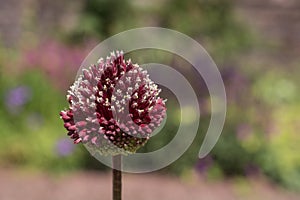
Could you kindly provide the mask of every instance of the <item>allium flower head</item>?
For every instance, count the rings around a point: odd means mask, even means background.
[[[123,52],[110,53],[112,54],[105,60],[101,58],[96,64],[82,70],[82,73],[70,88],[67,97],[70,105],[69,109],[60,112],[60,115],[64,122],[64,126],[67,130],[69,136],[73,139],[76,144],[82,142],[90,149],[92,149],[101,154],[113,154],[111,155],[133,153],[140,147],[144,145],[150,137],[152,132],[160,125],[164,118],[166,113],[165,101],[158,96],[161,91],[153,81],[151,81],[147,72],[138,65],[133,63],[129,60],[125,62]]]

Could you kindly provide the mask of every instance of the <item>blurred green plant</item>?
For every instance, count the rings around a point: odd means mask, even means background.
[[[64,96],[44,77],[40,71],[32,70],[14,77],[8,76],[9,75],[1,72],[0,87],[0,94],[1,98],[0,107],[0,115],[6,117],[1,117],[0,122],[1,130],[0,165],[5,166],[17,166],[42,170],[54,171],[69,170],[90,167],[86,165],[89,158],[83,148],[72,148],[72,144],[64,144],[70,146],[59,146],[59,142],[64,138],[65,133],[58,116],[59,111],[64,104],[66,107]]]
[[[134,10],[132,6],[130,1],[126,0],[116,0],[112,1],[108,0],[88,0],[83,2],[83,7],[78,24],[79,24],[71,33],[67,35],[67,40],[68,40],[74,43],[82,42],[85,38],[93,37],[104,38],[109,36],[113,33],[116,26],[120,28],[119,25],[123,23],[128,25],[132,24],[134,17]],[[130,21],[130,23],[127,22]]]
[[[225,61],[229,61],[231,57],[236,57],[243,51],[248,50],[253,44],[254,38],[248,28],[238,21],[236,19],[233,12],[233,2],[230,0],[214,0],[210,1],[206,0],[191,0],[187,1],[177,0],[169,0],[164,3],[164,5],[160,11],[160,25],[164,27],[171,28],[182,32],[200,41],[219,64]]]
[[[299,145],[300,139],[298,134],[299,122],[298,114],[300,110],[299,103],[300,98],[298,85],[296,84],[298,77],[282,70],[274,70],[264,74],[265,75],[259,77],[257,82],[253,86],[254,95],[267,107],[269,123],[266,124],[265,130],[268,140],[263,144],[265,151],[260,156],[260,165],[265,174],[278,183],[280,183],[286,187],[299,190],[300,188],[300,155],[297,153],[300,149]]]

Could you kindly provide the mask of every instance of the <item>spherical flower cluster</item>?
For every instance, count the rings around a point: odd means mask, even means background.
[[[68,109],[61,111],[60,115],[68,132],[68,135],[73,139],[76,144],[82,142],[89,148],[95,150],[101,154],[113,154],[111,155],[134,153],[137,149],[145,144],[150,137],[152,132],[160,125],[164,118],[166,113],[165,101],[158,96],[161,91],[153,81],[151,81],[147,72],[138,65],[133,63],[129,60],[125,62],[123,52],[110,53],[112,54],[105,60],[101,58],[96,64],[82,70],[82,73],[68,91],[67,99],[70,105]]]

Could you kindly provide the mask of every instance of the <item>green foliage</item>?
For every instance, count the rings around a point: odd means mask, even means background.
[[[0,121],[1,131],[0,164],[6,166],[24,166],[30,168],[35,168],[53,171],[58,170],[77,169],[83,166],[83,153],[82,148],[75,148],[71,156],[63,156],[58,154],[56,145],[58,141],[64,137],[65,131],[59,118],[58,114],[63,105],[67,106],[65,100],[64,95],[53,88],[48,80],[37,71],[29,71],[14,78],[2,73],[0,89],[1,102],[0,103],[0,113],[2,117]],[[11,91],[21,86],[29,89],[31,98],[16,110],[11,110],[8,106],[7,97]]]
[[[83,2],[83,9],[80,18],[79,27],[78,25],[74,31],[68,36],[74,43],[78,43],[80,41],[84,38],[93,36],[96,37],[106,37],[110,35],[114,31],[115,27],[120,25],[120,23],[130,20],[134,19],[132,6],[128,0],[115,0],[113,1],[109,0],[88,0]]]
[[[161,10],[161,25],[164,27],[171,28],[182,32],[199,40],[210,52],[216,61],[221,62],[227,61],[231,58],[239,54],[238,52],[244,51],[248,49],[252,46],[254,38],[250,33],[249,30],[236,20],[233,14],[233,3],[229,0],[214,0],[210,1],[204,0],[191,0],[187,1],[175,0],[168,0],[164,5],[164,6]]]
[[[296,152],[300,151],[299,145],[300,139],[298,132],[299,119],[298,114],[300,110],[299,104],[300,96],[298,92],[299,88],[296,83],[298,78],[288,73],[272,71],[257,79],[257,83],[253,86],[255,96],[261,100],[270,110],[268,115],[269,119],[268,130],[268,141],[264,143],[264,150],[260,155],[260,166],[265,173],[275,181],[289,188],[300,190],[300,185],[299,179],[300,177],[300,156]]]
[[[300,139],[297,133],[299,121],[296,113],[300,111],[299,105],[288,105],[283,108],[279,108],[275,110],[272,117],[273,119],[272,130],[270,137],[270,141],[266,145],[266,151],[262,156],[261,162],[263,169],[273,180],[278,182],[290,188],[296,189],[300,189],[299,177],[300,179],[300,157],[298,153],[294,153],[300,151],[299,145]]]

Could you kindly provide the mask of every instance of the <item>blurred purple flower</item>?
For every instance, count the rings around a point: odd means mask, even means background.
[[[207,171],[213,164],[213,159],[212,157],[208,155],[209,156],[204,157],[206,158],[200,159],[199,159],[195,167],[197,172],[202,173],[200,174],[207,172]]]
[[[26,104],[31,98],[32,97],[32,93],[30,88],[26,86],[20,86],[18,87],[11,89],[13,90],[8,91],[5,97],[5,103],[7,107],[11,112],[15,112],[20,110],[22,106]]]
[[[74,150],[74,146],[75,146],[69,139],[65,138],[58,140],[56,144],[56,151],[59,156],[67,156],[71,154]]]

